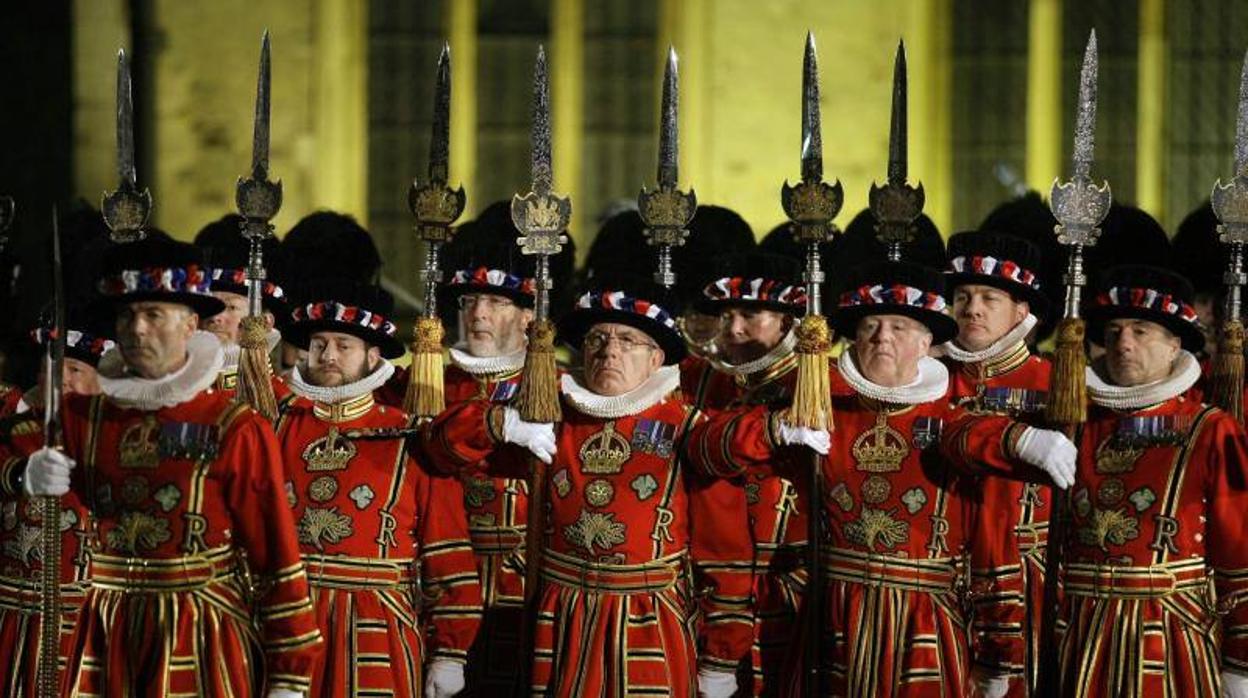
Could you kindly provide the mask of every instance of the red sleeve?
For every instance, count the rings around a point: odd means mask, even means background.
[[[776,434],[778,415],[763,405],[749,408],[722,412],[696,426],[686,444],[686,455],[699,472],[715,477],[734,477],[749,472],[784,475],[787,470],[787,458],[777,458],[780,448]]]
[[[699,629],[700,663],[725,671],[735,671],[740,659],[749,653],[753,640],[753,563],[754,549],[749,526],[743,525],[748,519],[745,491],[736,482],[693,475],[689,479],[689,507],[691,526],[691,550],[696,585],[704,621]]]
[[[1242,426],[1228,415],[1219,414],[1220,419],[1212,426],[1214,438],[1209,440],[1209,466],[1206,473],[1205,489],[1208,512],[1209,565],[1213,568],[1218,607],[1223,626],[1222,663],[1224,669],[1248,674],[1248,545],[1244,544],[1248,537],[1248,440]]]
[[[1050,478],[1037,468],[1019,460],[1012,447],[1021,434],[1029,425],[1004,416],[973,415],[959,410],[941,437],[941,453],[947,463],[958,473],[974,475],[996,475],[1029,482],[1048,483]]]
[[[503,444],[502,429],[504,407],[485,400],[469,400],[450,406],[434,419],[423,433],[422,451],[432,469],[443,474],[459,474],[465,471],[480,471],[491,476],[504,477],[525,477],[529,471],[521,448]],[[507,454],[515,457],[496,457],[485,460],[497,451],[500,456]]]
[[[420,546],[419,557],[423,620],[427,629],[427,654],[433,659],[448,659],[464,663],[482,620],[483,598],[468,531],[461,484],[456,478],[436,477],[422,470],[417,480],[418,498],[421,508],[416,536]],[[411,461],[412,467],[421,468]]]
[[[323,650],[322,640],[315,618],[304,567],[300,557],[294,522],[284,492],[284,478],[278,442],[269,424],[253,411],[246,410],[236,420],[224,439],[220,459],[228,471],[223,479],[224,492],[229,511],[240,513],[232,522],[238,544],[247,557],[249,571],[254,575],[259,626],[266,662],[268,688],[285,688],[308,693],[312,668]],[[255,512],[269,512],[258,517]]]

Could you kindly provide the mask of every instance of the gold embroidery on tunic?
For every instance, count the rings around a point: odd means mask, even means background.
[[[338,429],[331,426],[327,435],[313,441],[306,446],[302,454],[305,464],[306,471],[311,472],[333,471],[346,469],[349,463],[353,459],[357,452],[355,444],[348,440],[340,439]]]
[[[626,527],[624,523],[615,521],[615,514],[610,512],[590,512],[583,509],[578,520],[564,528],[564,537],[570,544],[583,549],[591,556],[597,552],[605,552],[626,541]]]
[[[889,426],[886,412],[877,414],[877,420],[875,426],[859,435],[855,440],[851,450],[859,471],[879,473],[900,471],[902,462],[910,452],[910,446],[901,433]]]
[[[845,537],[851,542],[873,551],[877,549],[877,544],[885,550],[891,549],[908,541],[909,533],[909,526],[906,522],[896,520],[893,516],[892,512],[864,507],[862,514],[858,519],[845,525]]]
[[[601,430],[588,438],[580,447],[579,456],[582,464],[581,471],[587,474],[616,474],[622,471],[623,465],[631,456],[631,447],[628,441],[615,430],[613,421],[608,421]]]
[[[154,416],[148,414],[143,420],[130,426],[122,433],[119,444],[120,455],[119,466],[125,469],[154,469],[159,462],[157,439],[159,424]]]

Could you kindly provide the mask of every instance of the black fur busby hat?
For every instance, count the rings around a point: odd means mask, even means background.
[[[950,295],[955,287],[964,284],[974,284],[990,286],[1006,291],[1017,299],[1028,302],[1032,314],[1042,320],[1049,314],[1049,303],[1041,287],[1040,267],[1042,262],[1040,250],[1028,240],[1016,236],[991,232],[972,231],[955,234],[948,241],[949,266],[946,272],[947,287]]]
[[[800,265],[789,257],[757,251],[720,256],[710,265],[715,271],[715,277],[703,288],[703,296],[698,302],[698,311],[708,314],[716,314],[733,306],[771,310],[797,316],[805,314],[806,292],[800,281]]]
[[[947,306],[944,296],[945,280],[938,269],[908,262],[877,261],[859,266],[850,271],[835,297],[836,305],[830,316],[832,327],[843,337],[854,337],[860,319],[872,315],[903,315],[918,321],[927,327],[933,335],[933,344],[942,344],[957,335],[957,323],[945,312]]]
[[[1100,274],[1095,295],[1086,303],[1085,314],[1088,324],[1088,336],[1097,344],[1102,344],[1106,324],[1112,319],[1129,318],[1152,321],[1165,327],[1178,336],[1184,349],[1195,352],[1203,348],[1206,339],[1198,324],[1196,312],[1192,304],[1194,293],[1191,283],[1180,275],[1166,268],[1146,265],[1129,264],[1111,267]]]
[[[308,348],[312,334],[322,331],[340,332],[358,337],[370,344],[378,347],[383,357],[392,359],[403,355],[404,347],[397,337],[397,327],[391,319],[395,302],[390,294],[378,286],[345,279],[328,279],[308,288],[306,297],[293,310],[283,334],[286,341],[303,349]]]
[[[675,365],[685,356],[686,346],[677,326],[675,313],[661,303],[666,291],[661,286],[644,276],[612,275],[611,279],[603,278],[601,283],[596,283],[578,299],[577,304],[558,322],[559,334],[563,341],[579,350],[587,333],[593,325],[600,323],[619,323],[639,329],[651,337],[664,350],[664,365]]]
[[[107,312],[122,304],[144,301],[157,301],[187,305],[204,320],[222,311],[225,305],[210,293],[211,286],[210,269],[205,266],[201,251],[193,245],[174,240],[161,231],[149,228],[143,241],[112,245],[105,252],[98,289],[102,298],[97,307]]]

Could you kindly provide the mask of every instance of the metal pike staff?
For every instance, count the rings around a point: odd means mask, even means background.
[[[412,347],[413,358],[404,404],[405,411],[417,417],[434,417],[445,408],[443,374],[443,343],[444,331],[437,313],[437,288],[442,279],[439,256],[441,246],[451,240],[453,233],[452,224],[464,211],[466,200],[463,188],[451,189],[447,183],[449,168],[449,112],[451,92],[451,70],[449,45],[444,45],[438,61],[427,181],[423,185],[414,180],[409,191],[408,199],[409,207],[416,219],[415,232],[425,244],[424,287],[424,306],[422,316],[416,321]]]
[[[830,185],[823,181],[823,170],[817,57],[813,34],[808,32],[803,63],[802,111],[800,160],[802,181],[791,187],[786,179],[781,191],[781,203],[791,221],[794,239],[806,245],[806,268],[803,275],[807,294],[806,313],[797,329],[797,381],[787,420],[796,426],[832,430],[832,420],[829,369],[830,330],[821,309],[821,287],[825,279],[821,266],[820,246],[831,239],[835,231],[832,221],[843,205],[843,191],[839,180]],[[821,695],[821,638],[823,615],[823,587],[821,559],[822,456],[812,451],[810,461],[807,525],[807,566],[808,580],[804,602],[806,620],[804,693],[810,696]]]
[[[1096,35],[1094,29],[1088,41],[1081,71],[1073,154],[1074,176],[1067,182],[1055,180],[1050,196],[1050,206],[1058,224],[1055,229],[1059,242],[1069,247],[1067,270],[1064,277],[1065,297],[1063,316],[1057,328],[1053,368],[1046,410],[1046,420],[1053,425],[1062,426],[1076,442],[1078,426],[1086,421],[1086,358],[1084,346],[1085,322],[1080,316],[1081,292],[1087,281],[1083,268],[1083,249],[1095,245],[1100,233],[1099,226],[1109,211],[1112,199],[1108,182],[1097,185],[1089,176],[1093,162],[1098,70]],[[1046,553],[1038,689],[1039,696],[1056,696],[1060,690],[1059,655],[1055,631],[1059,609],[1058,592],[1068,521],[1068,497],[1055,489]]]
[[[1234,415],[1237,420],[1242,419],[1245,359],[1243,353],[1244,329],[1241,317],[1242,303],[1241,287],[1248,283],[1248,275],[1244,270],[1244,247],[1248,239],[1248,54],[1246,54],[1241,72],[1235,152],[1235,176],[1224,186],[1220,179],[1214,185],[1211,197],[1212,207],[1220,222],[1217,229],[1221,240],[1229,249],[1228,265],[1223,278],[1227,288],[1219,345],[1211,367],[1211,402]]]
[[[147,188],[138,190],[134,151],[132,90],[129,63],[124,50],[118,50],[116,106],[117,113],[116,132],[119,184],[118,189],[103,195],[101,208],[104,220],[111,232],[111,240],[120,243],[139,241],[145,237],[145,230],[153,205],[151,193]]]
[[[643,187],[638,197],[639,213],[646,227],[645,234],[650,245],[658,248],[658,264],[654,279],[665,289],[670,289],[677,280],[671,265],[671,249],[684,244],[689,234],[687,227],[695,213],[697,205],[696,194],[691,190],[687,193],[678,190],[678,59],[673,47],[669,47],[662,92],[657,187],[653,192]]]
[[[549,273],[549,256],[558,254],[568,239],[564,234],[571,217],[571,197],[552,192],[553,180],[548,73],[544,48],[539,47],[534,74],[531,140],[531,190],[526,194],[513,196],[511,211],[513,222],[522,235],[516,239],[524,255],[536,255],[534,318],[527,329],[528,346],[515,405],[522,419],[532,422],[556,422],[561,420],[557,369],[554,351],[555,325],[549,317],[549,296],[552,285]],[[525,553],[525,601],[526,621],[523,633],[526,656],[530,656],[536,623],[539,579],[545,523],[546,469],[538,458],[531,458]],[[526,679],[517,686],[525,696],[529,691]]]
[[[236,205],[243,219],[242,232],[250,244],[246,276],[248,288],[248,315],[240,323],[240,355],[237,399],[248,404],[260,414],[271,421],[277,418],[277,407],[272,385],[266,337],[268,329],[263,317],[262,300],[266,273],[263,263],[262,244],[274,234],[270,221],[279,211],[282,201],[282,185],[280,180],[273,182],[268,179],[269,158],[271,85],[269,32],[265,30],[262,40],[254,119],[252,166],[250,177],[238,180],[236,187]]]
[[[904,40],[898,46],[895,58],[887,182],[883,187],[873,184],[869,192],[869,207],[876,220],[876,228],[878,239],[887,246],[888,260],[900,261],[902,245],[911,241],[914,234],[914,222],[922,211],[925,201],[923,186],[911,187],[907,182],[907,71]]]
[[[52,698],[59,695],[60,683],[59,662],[61,613],[61,506],[59,496],[45,495],[38,498],[41,522],[40,539],[41,568],[39,573],[40,627],[37,673],[37,693],[42,698]],[[55,206],[52,212],[52,238],[53,326],[49,337],[45,361],[44,402],[44,447],[52,449],[61,448],[62,434],[60,406],[66,331],[59,228]]]

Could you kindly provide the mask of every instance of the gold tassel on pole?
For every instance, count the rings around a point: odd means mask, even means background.
[[[829,352],[831,345],[830,331],[826,318],[820,315],[808,315],[802,319],[796,330],[797,379],[792,403],[788,415],[788,421],[795,426],[833,430],[829,372]]]
[[[516,409],[525,421],[536,422],[556,422],[561,420],[561,409],[558,392],[558,372],[555,351],[556,326],[550,319],[534,320],[527,329],[528,345],[523,371],[523,378],[519,386],[515,400]]]
[[[1243,352],[1244,330],[1242,322],[1238,320],[1231,320],[1223,324],[1217,353],[1212,362],[1210,382],[1211,403],[1233,415],[1237,421],[1242,420],[1245,358]]]
[[[412,360],[404,403],[404,409],[408,414],[419,417],[432,417],[440,413],[445,406],[443,369],[444,365],[443,346],[444,330],[438,317],[422,317],[417,319],[414,331],[414,340],[411,346]]]
[[[1055,349],[1049,394],[1046,409],[1046,418],[1049,423],[1059,425],[1071,425],[1086,422],[1086,358],[1084,342],[1085,332],[1085,321],[1078,317],[1067,317],[1060,321],[1056,331]]]
[[[269,348],[266,340],[268,328],[263,316],[252,316],[244,317],[240,322],[238,380],[237,400],[245,402],[267,420],[274,421],[277,417],[277,405],[271,379],[272,374],[269,359]]]

